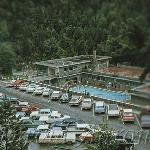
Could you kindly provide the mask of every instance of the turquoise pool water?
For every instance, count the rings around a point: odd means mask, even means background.
[[[88,93],[91,95],[89,96],[94,96],[100,98],[110,100],[122,102],[120,101],[126,101],[131,99],[129,94],[127,93],[120,92],[116,92],[104,89],[94,87],[90,86],[86,86],[80,85],[82,86],[77,86],[70,89],[71,91],[79,93],[84,93],[82,94]]]

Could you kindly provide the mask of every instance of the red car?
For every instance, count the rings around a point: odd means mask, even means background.
[[[132,109],[123,109],[122,114],[122,121],[125,122],[134,122],[135,120],[135,114],[134,114]]]

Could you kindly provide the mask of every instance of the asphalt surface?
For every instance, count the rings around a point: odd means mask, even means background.
[[[49,108],[52,110],[56,110],[62,113],[63,114],[69,115],[72,117],[84,120],[85,121],[88,123],[93,124],[103,124],[104,122],[107,123],[108,127],[112,129],[113,130],[117,131],[121,134],[129,137],[133,136],[134,139],[137,144],[135,149],[138,150],[149,150],[150,148],[150,131],[148,130],[144,131],[141,129],[137,116],[135,123],[133,124],[126,124],[124,125],[121,120],[121,118],[112,118],[108,120],[107,121],[107,117],[105,114],[101,115],[95,115],[92,110],[90,111],[87,110],[81,111],[80,105],[79,107],[71,107],[67,104],[61,104],[57,101],[48,101],[48,99],[41,96],[33,96],[32,94],[28,94],[25,92],[21,92],[18,90],[10,88],[4,88],[2,84],[0,82],[0,92],[17,97],[21,100],[23,101],[27,101],[27,102],[40,105],[41,108]]]

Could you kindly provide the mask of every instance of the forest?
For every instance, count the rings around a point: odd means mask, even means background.
[[[144,66],[149,66],[150,58],[150,0],[73,0],[1,0],[0,3],[0,71],[5,73],[14,65],[18,67],[22,64],[28,64],[37,61],[70,56],[86,54],[92,54],[92,50],[96,50],[98,55],[106,55],[112,57],[112,64],[123,63],[129,65],[146,67]]]

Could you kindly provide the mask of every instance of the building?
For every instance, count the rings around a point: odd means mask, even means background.
[[[136,78],[137,79],[134,79],[127,77],[120,76],[112,74],[108,74],[104,73],[104,70],[107,70],[109,66],[109,62],[111,58],[112,57],[104,56],[98,56],[96,55],[96,51],[93,51],[93,55],[83,55],[77,56],[58,59],[36,62],[34,64],[37,76],[34,79],[37,81],[43,81],[48,84],[60,87],[64,86],[65,84],[66,83],[70,81],[76,83],[81,83],[86,84],[88,83],[92,85],[98,86],[109,89],[123,91],[129,90],[137,86],[141,85],[140,81]]]
[[[96,50],[95,52],[94,50],[93,55],[83,55],[71,57],[64,58],[37,62],[34,63],[35,69],[36,70],[38,75],[42,75],[43,76],[43,80],[48,80],[53,84],[54,84],[58,85],[59,82],[59,85],[59,86],[63,84],[68,80],[72,80],[75,82],[81,81],[81,74],[84,72],[98,72],[102,69],[107,68],[109,65],[109,61],[111,58],[112,57],[104,56],[97,56],[96,54]],[[44,77],[45,75],[45,79]]]

